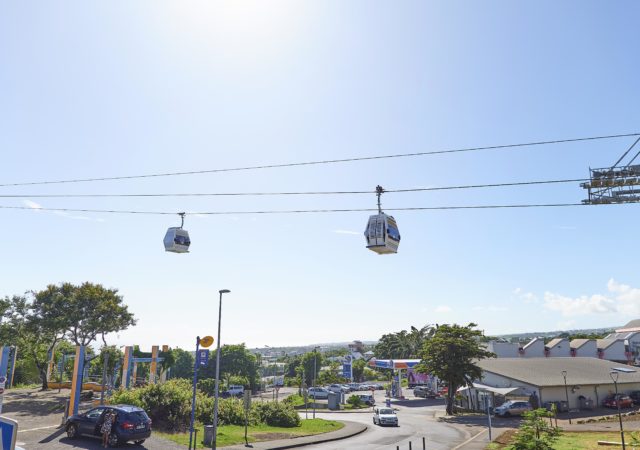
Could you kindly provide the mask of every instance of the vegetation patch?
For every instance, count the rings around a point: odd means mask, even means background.
[[[284,439],[320,434],[335,431],[343,428],[344,424],[336,421],[331,421],[320,419],[310,419],[306,420],[302,420],[299,426],[291,428],[278,427],[274,427],[263,424],[248,426],[248,442],[255,442]],[[217,446],[226,446],[244,443],[244,427],[236,425],[227,425],[218,427]],[[189,441],[189,432],[184,433],[156,433],[157,435],[188,447]],[[198,447],[204,447],[204,427],[198,426]]]

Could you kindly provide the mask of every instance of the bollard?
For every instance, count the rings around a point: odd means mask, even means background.
[[[396,450],[400,450],[400,447],[398,446],[397,445]]]
[[[409,450],[412,450],[412,443],[413,442],[409,441]]]
[[[423,449],[424,450],[426,450],[426,438],[424,437],[422,437]]]

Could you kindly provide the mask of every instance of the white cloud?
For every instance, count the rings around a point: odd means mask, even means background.
[[[560,312],[565,317],[570,317],[582,315],[611,314],[616,313],[635,316],[640,315],[640,289],[631,287],[617,282],[613,279],[610,279],[607,286],[610,295],[594,294],[589,296],[585,295],[578,297],[568,297],[557,293],[545,292],[543,303],[543,307],[550,311]]]
[[[500,306],[492,305],[486,305],[484,306],[480,305],[472,308],[472,310],[477,311],[499,312],[503,312],[509,310],[507,309],[509,308]]]
[[[443,305],[441,305],[435,308],[435,310],[436,313],[448,313],[452,312],[452,310],[449,306]]]
[[[576,321],[571,319],[572,320],[561,321],[556,324],[557,329],[562,330],[571,329],[576,326]]]
[[[536,303],[539,301],[538,297],[534,294],[530,292],[526,292],[521,288],[518,287],[512,291],[512,294],[518,299],[524,302],[525,303]]]
[[[36,210],[42,209],[42,206],[39,204],[30,200],[23,200],[23,204],[28,207],[32,209],[38,209]]]
[[[74,220],[79,220],[100,222],[104,222],[104,219],[100,218],[94,218],[86,216],[74,215],[64,211],[51,211],[54,215]],[[30,200],[23,200],[23,204],[28,207],[35,210],[42,210],[43,206],[37,203]]]
[[[346,230],[334,230],[331,232],[338,234],[356,235],[360,235],[363,233],[354,231]]]

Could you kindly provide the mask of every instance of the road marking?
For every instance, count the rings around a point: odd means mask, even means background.
[[[452,448],[452,450],[457,450],[461,448],[467,444],[474,440],[482,434],[486,432],[487,432],[487,430],[483,430],[478,433],[470,438],[466,441],[462,443],[457,446]]]
[[[58,425],[53,425],[49,426],[41,427],[36,428],[20,430],[19,428],[18,433],[28,432],[41,430],[54,428],[58,428],[60,426]]]

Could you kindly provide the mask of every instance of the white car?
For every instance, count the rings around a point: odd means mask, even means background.
[[[340,384],[331,384],[327,389],[332,392],[337,393],[345,393],[349,392],[349,389],[344,386]]]
[[[327,389],[320,387],[312,387],[308,389],[308,396],[315,399],[328,399],[329,395],[329,391]]]
[[[387,407],[374,407],[373,423],[377,425],[387,425],[398,426],[398,418],[396,414],[394,409]]]

